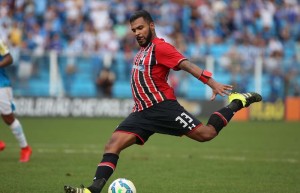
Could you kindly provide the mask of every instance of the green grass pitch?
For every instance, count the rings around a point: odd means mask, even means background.
[[[289,123],[285,122],[231,122],[216,138],[209,142],[201,143],[191,140],[186,137],[176,137],[156,134],[143,146],[134,145],[122,152],[119,161],[116,171],[110,179],[102,192],[106,193],[109,184],[116,178],[124,177],[133,181],[139,193],[271,193],[300,193],[300,122]],[[24,164],[18,162],[19,156],[19,149],[16,141],[9,130],[4,124],[0,122],[0,139],[5,141],[7,145],[5,150],[0,153],[0,193],[62,193],[64,184],[79,186],[81,184],[89,185],[93,178],[95,170],[101,158],[104,145],[110,137],[111,133],[122,119],[86,118],[20,118],[29,141],[33,149],[32,161]]]

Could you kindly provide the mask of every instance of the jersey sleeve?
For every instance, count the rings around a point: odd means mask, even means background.
[[[9,51],[8,47],[3,40],[0,39],[0,56],[4,56],[9,53]]]
[[[175,48],[175,47],[168,43],[164,42],[164,43],[157,44],[155,50],[156,59],[158,63],[166,66],[174,70],[181,70],[178,68],[178,64],[182,61],[187,59]]]

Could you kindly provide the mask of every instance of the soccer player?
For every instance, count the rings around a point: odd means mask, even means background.
[[[12,132],[16,138],[19,143],[21,150],[19,162],[29,162],[32,151],[31,148],[28,144],[21,124],[17,118],[16,120],[14,113],[15,107],[13,103],[13,97],[11,85],[10,81],[5,72],[4,68],[12,64],[13,63],[13,59],[6,44],[0,38],[0,113],[4,122],[10,127]],[[0,141],[0,151],[4,150],[6,145],[3,141]]]
[[[146,10],[141,10],[134,13],[130,18],[131,29],[138,43],[141,47],[134,60],[131,76],[131,86],[134,102],[133,112],[118,126],[105,147],[103,157],[96,170],[95,176],[92,184],[86,188],[84,187],[74,187],[66,185],[64,189],[66,193],[99,193],[116,168],[120,152],[124,149],[134,144],[144,144],[152,134],[158,133],[179,136],[184,135],[194,140],[201,142],[209,141],[218,135],[222,128],[226,126],[235,113],[241,109],[248,106],[253,103],[261,101],[262,97],[258,94],[253,92],[249,93],[232,93],[232,86],[219,83],[212,78],[212,73],[203,69],[192,63],[180,53],[171,45],[157,37],[155,31],[155,25],[151,16]],[[229,94],[229,104],[225,107],[213,113],[210,117],[207,124],[202,123],[195,117],[188,112],[178,103],[174,94],[173,88],[168,85],[167,79],[170,69],[177,70],[184,70],[207,85],[212,89],[211,101],[218,95],[224,96]]]

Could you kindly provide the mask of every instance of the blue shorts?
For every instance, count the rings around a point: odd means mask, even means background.
[[[117,127],[115,132],[123,132],[130,133],[134,134],[137,138],[137,144],[143,144],[147,141],[149,137],[155,133],[165,134],[177,136],[181,136],[186,134],[190,132],[194,129],[198,127],[201,123],[198,119],[189,113],[175,100],[167,100],[160,103],[156,104],[151,107],[139,112],[133,112]]]
[[[10,87],[0,87],[0,114],[3,115],[8,115],[14,112],[15,108],[15,106],[13,102],[13,95],[12,88]]]

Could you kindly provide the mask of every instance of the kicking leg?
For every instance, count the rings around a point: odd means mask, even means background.
[[[221,129],[227,125],[236,112],[245,107],[247,107],[256,102],[260,102],[262,99],[261,95],[257,93],[253,92],[245,93],[240,93],[234,92],[229,95],[229,105],[212,114],[208,121],[208,125],[210,125],[214,127],[218,133],[222,130]]]
[[[257,93],[252,92],[248,93],[238,93],[234,92],[236,93],[231,93],[229,96],[229,105],[213,113],[210,117],[208,121],[207,125],[202,125],[195,129],[191,132],[187,134],[187,136],[195,140],[202,142],[208,141],[212,139],[217,136],[220,131],[227,125],[236,112],[245,107],[247,107],[256,102],[260,102],[262,99],[261,95]]]

